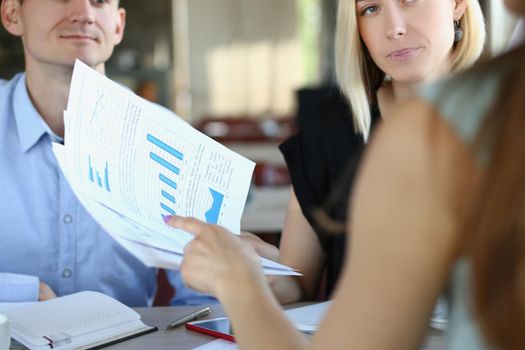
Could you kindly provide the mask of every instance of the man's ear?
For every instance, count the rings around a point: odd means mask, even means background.
[[[21,36],[23,33],[22,28],[22,23],[20,14],[21,12],[21,3],[17,0],[2,0],[1,5],[1,17],[2,23],[6,30],[10,33],[16,36]]]
[[[459,21],[463,16],[466,10],[468,5],[468,1],[466,0],[454,0],[454,5],[453,16],[455,21]]]
[[[118,11],[117,16],[118,16],[117,20],[117,24],[115,29],[116,39],[114,44],[117,45],[123,40],[125,27],[126,23],[126,12],[124,8],[119,8]]]

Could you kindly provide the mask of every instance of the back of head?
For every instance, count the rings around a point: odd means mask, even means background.
[[[502,349],[521,349],[525,347],[525,266],[525,138],[523,134],[525,127],[525,100],[522,95],[525,90],[525,45],[508,55],[519,55],[519,66],[504,81],[498,97],[487,117],[478,137],[478,145],[483,146],[490,145],[491,158],[472,212],[464,224],[464,231],[467,238],[467,253],[471,256],[473,264],[473,283],[475,308],[487,340]]]

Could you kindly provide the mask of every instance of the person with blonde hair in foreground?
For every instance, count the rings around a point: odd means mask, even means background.
[[[216,295],[230,317],[240,349],[296,349],[303,348],[326,349],[418,349],[424,339],[433,305],[440,292],[450,283],[451,297],[451,318],[448,330],[448,349],[525,349],[525,297],[524,291],[525,271],[525,123],[525,46],[521,45],[513,51],[477,68],[421,90],[420,94],[394,107],[372,140],[357,178],[356,189],[350,204],[348,231],[353,234],[342,277],[335,293],[335,298],[317,334],[308,342],[286,318],[266,282],[252,247],[219,226],[209,225],[193,219],[173,217],[168,224],[197,234],[186,248],[181,273],[189,286]],[[506,0],[509,7],[521,15],[525,15],[525,0]]]

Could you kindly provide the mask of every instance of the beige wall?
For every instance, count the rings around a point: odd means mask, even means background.
[[[303,71],[299,45],[296,33],[296,17],[295,0],[187,0],[189,19],[188,26],[189,40],[187,45],[189,61],[189,82],[185,85],[191,93],[191,122],[208,115],[233,117],[240,116],[259,116],[268,112],[277,116],[293,113],[294,103],[293,91],[302,84]]]
[[[487,16],[489,20],[489,39],[490,51],[493,55],[499,53],[506,49],[517,22],[517,18],[506,9],[503,1],[496,1],[492,0],[487,2],[488,11]]]

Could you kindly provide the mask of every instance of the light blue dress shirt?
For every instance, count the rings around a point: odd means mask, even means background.
[[[49,128],[34,107],[27,92],[24,74],[18,74],[10,82],[0,81],[0,302],[13,301],[34,301],[38,299],[39,280],[48,284],[58,296],[85,290],[100,291],[130,306],[150,306],[156,290],[156,269],[148,268],[118,245],[90,216],[76,198],[59,168],[51,149],[51,141],[61,140]],[[197,304],[208,303],[215,300],[184,287],[179,272],[170,272],[168,278],[177,290],[172,304]]]

